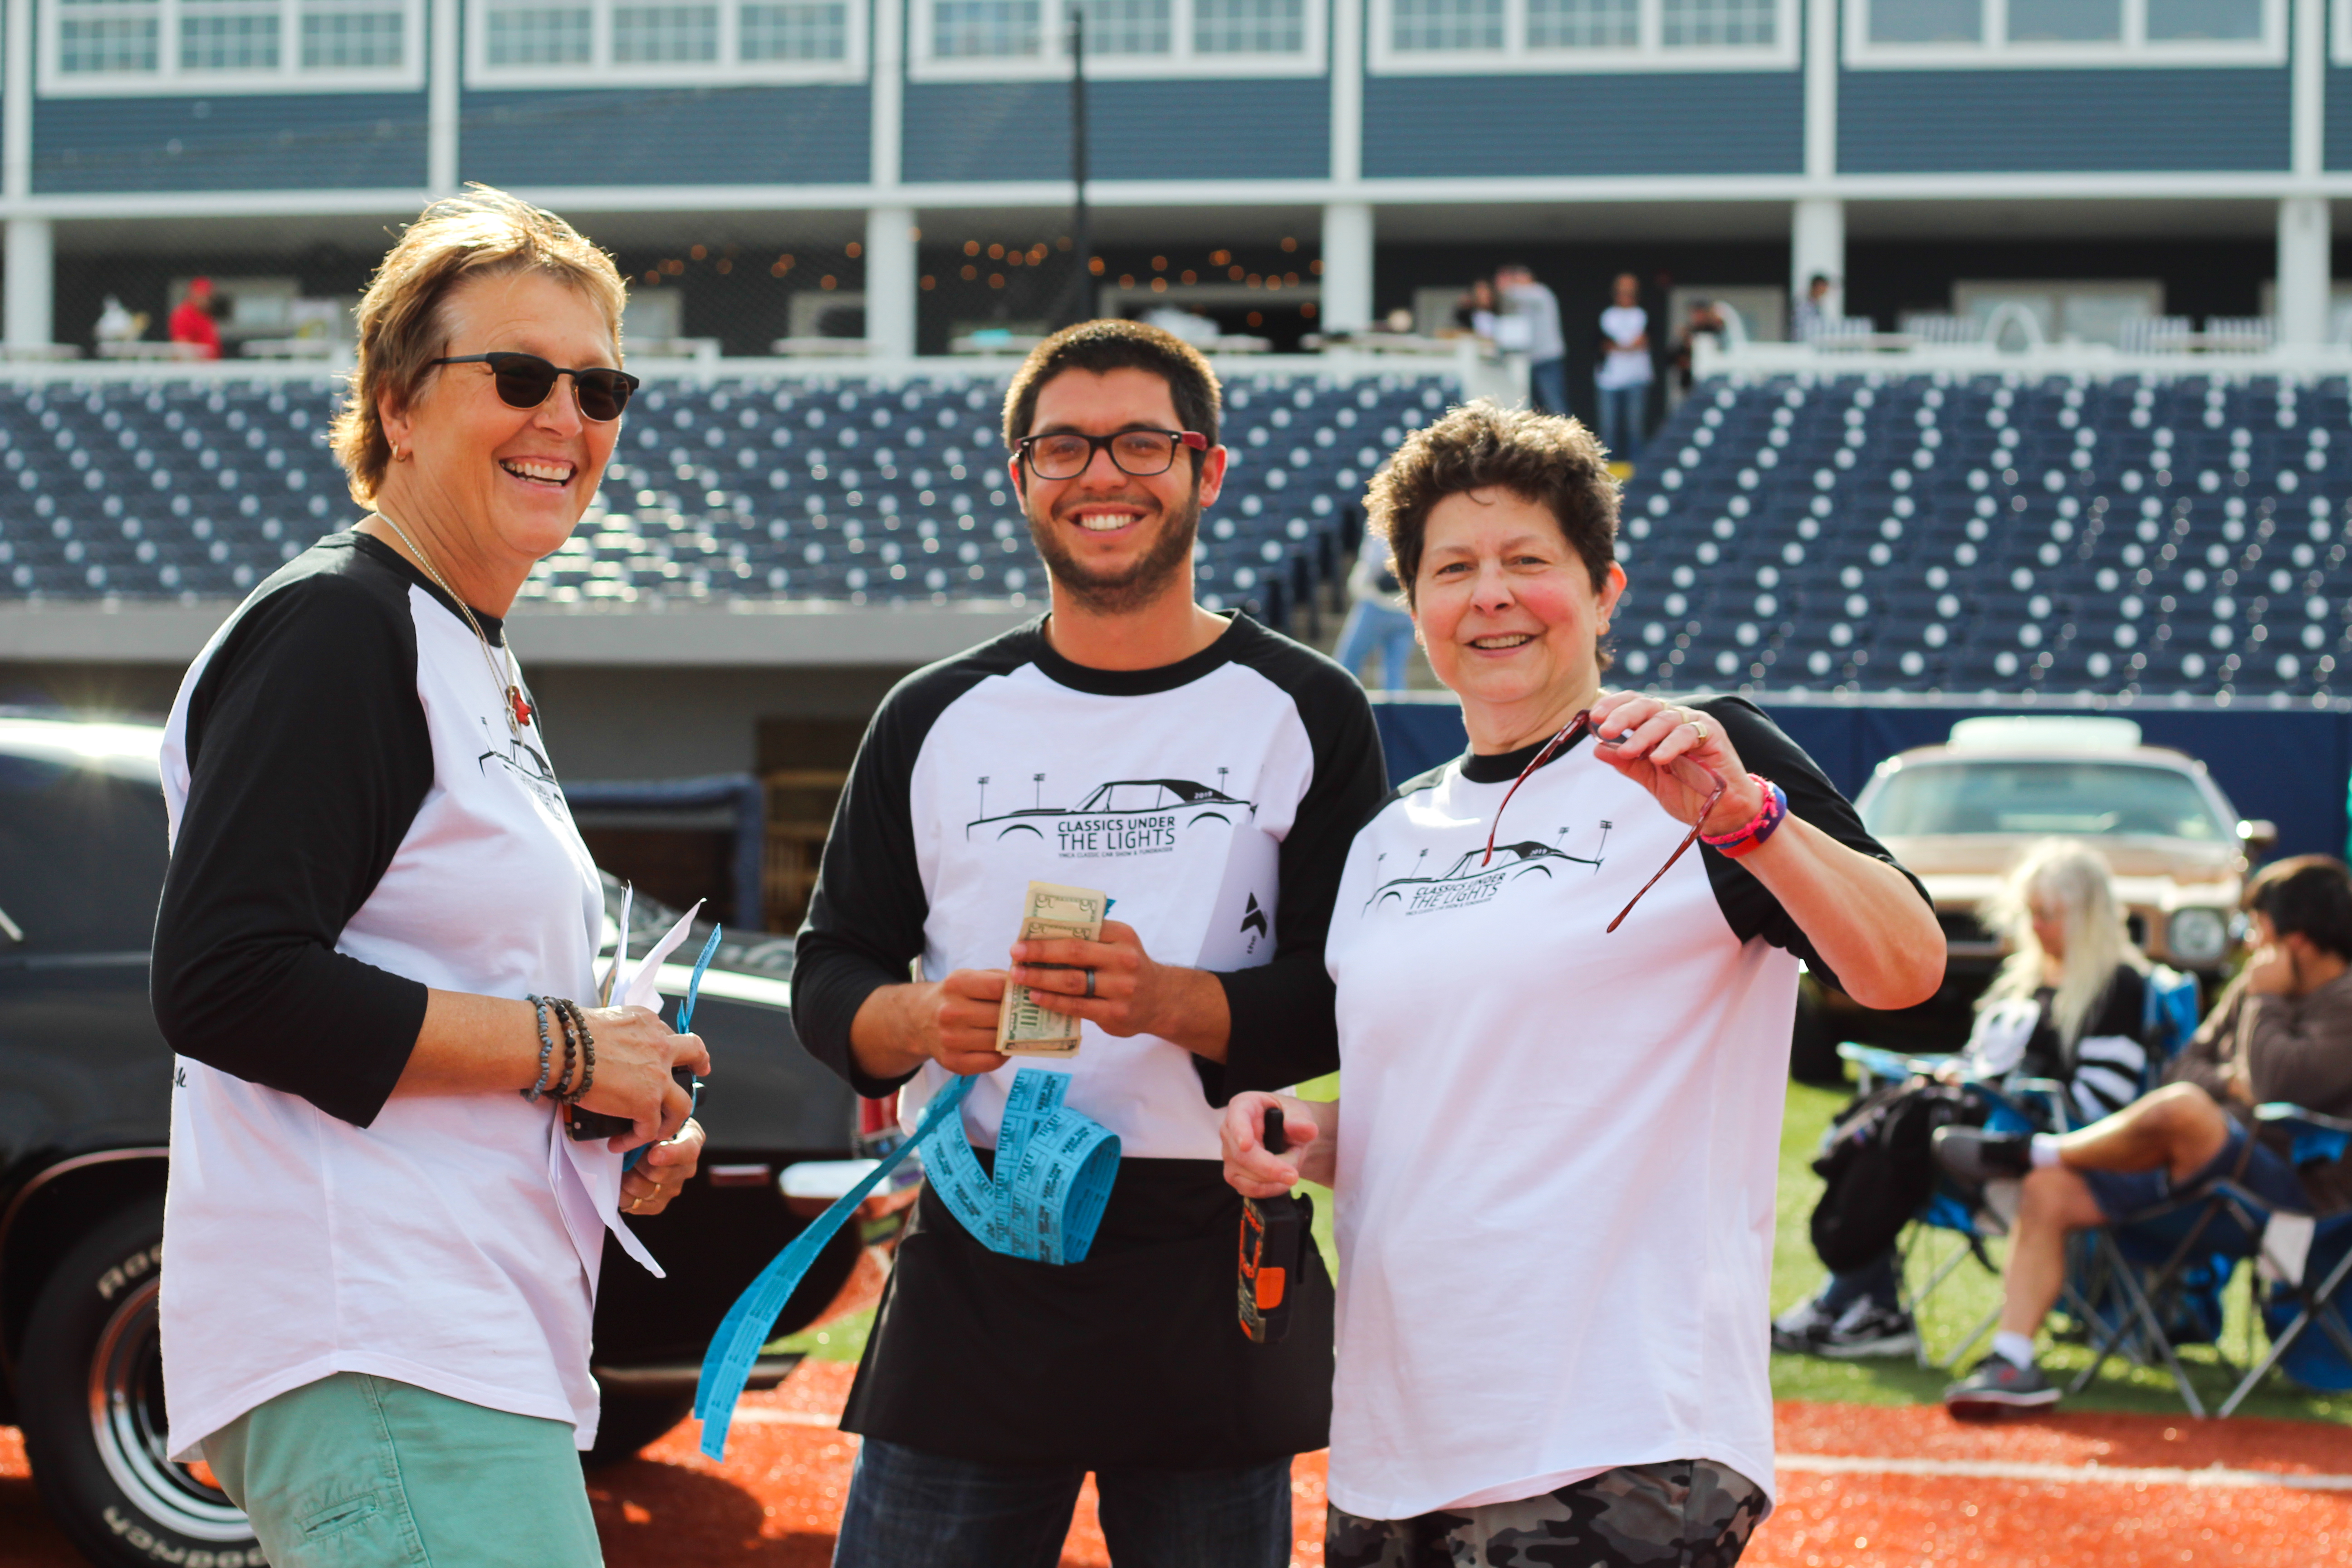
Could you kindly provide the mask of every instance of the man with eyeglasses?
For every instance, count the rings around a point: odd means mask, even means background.
[[[1363,692],[1336,664],[1238,613],[1214,614],[1193,599],[1194,539],[1226,473],[1216,376],[1196,350],[1148,325],[1095,321],[1048,338],[1013,378],[1003,414],[1012,475],[1051,586],[1047,615],[900,682],[872,721],[844,793],[798,951],[793,1018],[806,1047],[868,1097],[900,1089],[903,1126],[957,1075],[979,1075],[961,1112],[974,1145],[995,1145],[1013,1076],[994,1042],[1008,977],[1083,1023],[1079,1054],[1049,1065],[1068,1074],[1066,1104],[1118,1135],[1124,1157],[1085,1260],[1057,1267],[992,1253],[927,1194],[909,1223],[843,1425],[864,1436],[835,1558],[837,1568],[1051,1568],[1087,1472],[1097,1475],[1104,1532],[1119,1568],[1277,1568],[1290,1558],[1290,1458],[1327,1442],[1332,1353],[1330,1285],[1311,1246],[1292,1291],[1294,1327],[1278,1344],[1252,1343],[1236,1324],[1235,1258],[1241,1200],[1221,1179],[1217,1110],[1234,1091],[1294,1083],[1337,1067],[1331,993],[1321,948],[1349,841],[1386,790],[1378,738]],[[1116,901],[1097,942],[1013,942],[1029,880],[1100,889]]]

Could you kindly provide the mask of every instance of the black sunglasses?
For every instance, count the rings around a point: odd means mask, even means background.
[[[543,405],[562,375],[573,378],[582,416],[594,422],[607,422],[618,418],[641,382],[637,377],[614,368],[562,368],[539,356],[513,351],[436,359],[429,365],[483,363],[490,367],[499,397],[509,405],[520,409],[534,409]]]

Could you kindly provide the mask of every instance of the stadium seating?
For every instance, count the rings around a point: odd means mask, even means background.
[[[1043,590],[1037,562],[1007,482],[998,423],[1003,387],[987,382],[726,379],[650,383],[633,405],[601,492],[573,539],[532,576],[525,595],[554,601],[740,595],[872,601],[1025,598]],[[0,592],[30,597],[215,597],[240,595],[318,535],[353,517],[341,471],[324,444],[336,389],[325,379],[0,385]],[[1210,513],[1196,552],[1201,593],[1213,606],[1241,605],[1279,625],[1313,585],[1346,570],[1356,526],[1349,510],[1379,458],[1454,394],[1438,379],[1399,377],[1349,383],[1265,374],[1230,379],[1225,438],[1234,455],[1223,498]]]
[[[2217,374],[2164,379],[1854,374],[1718,380],[1701,385],[1648,445],[1652,461],[1629,489],[1624,535],[1633,592],[1619,617],[1622,670],[1639,682],[1824,691],[2215,696],[2277,704],[2329,700],[2346,691],[2352,492],[2346,382]]]

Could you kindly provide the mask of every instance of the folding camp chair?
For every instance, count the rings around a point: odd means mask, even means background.
[[[2007,1235],[2008,1215],[1971,1200],[1973,1196],[1939,1174],[1933,1189],[1899,1245],[1900,1305],[1916,1322],[1926,1302],[1970,1257],[1996,1276],[1999,1270],[1984,1249],[1985,1241]],[[2066,1129],[2062,1087],[2049,1080],[2019,1079],[2003,1085],[1967,1079],[1957,1086],[1987,1107],[1986,1129],[1997,1132],[2027,1132]],[[1849,1041],[1838,1047],[1839,1055],[1856,1068],[1859,1091],[1865,1095],[1879,1086],[1931,1075],[1950,1058],[1911,1056]],[[1996,1309],[1940,1360],[1931,1355],[1923,1334],[1916,1358],[1920,1367],[1949,1369],[1991,1330],[1999,1316]],[[1936,1245],[1932,1237],[1938,1231],[1955,1238],[1948,1251],[1927,1258],[1927,1278],[1916,1289],[1908,1283],[1915,1258]]]
[[[2305,1387],[2334,1392],[2352,1389],[2352,1333],[2338,1297],[2352,1271],[2352,1213],[2313,1218],[2276,1213],[2265,1226],[2260,1271],[2271,1279],[2267,1299],[2257,1301],[2272,1342],[2268,1353],[2249,1370],[2218,1412],[2231,1415],[2273,1366]],[[2301,1170],[2341,1159],[2352,1143],[2352,1121],[2273,1102],[2255,1109],[2256,1121],[2293,1133],[2292,1162]],[[2315,1340],[2307,1331],[2315,1326],[2321,1331]]]
[[[1917,1321],[1923,1303],[1971,1256],[1990,1272],[2000,1273],[1984,1248],[1985,1241],[2006,1235],[2010,1218],[1998,1201],[1981,1202],[1990,1194],[1969,1193],[1941,1177],[1902,1244],[1903,1307]],[[2145,975],[2142,1035],[2149,1051],[2139,1090],[2144,1094],[2154,1088],[2170,1061],[2193,1036],[2200,1021],[2200,984],[2196,976],[2158,963]],[[1968,1079],[1959,1087],[1987,1106],[1986,1131],[1997,1133],[2065,1132],[2076,1126],[2075,1108],[2063,1084],[2053,1079],[2012,1076],[2000,1084]],[[1914,1056],[1849,1041],[1837,1047],[1839,1056],[1856,1067],[1859,1092],[1934,1072],[1948,1056]],[[1923,1334],[1917,1356],[1920,1366],[1951,1370],[1997,1326],[2000,1309],[1994,1308],[1940,1359],[1930,1356]],[[1938,1230],[1957,1238],[1949,1251],[1928,1261],[1927,1279],[1914,1290],[1907,1284],[1913,1258]],[[2069,1293],[2061,1300],[2070,1312],[2088,1322],[2097,1316],[2098,1293],[2090,1281],[2070,1278]],[[2127,1354],[2139,1348],[2126,1342]]]
[[[2105,1301],[2069,1275],[2069,1310],[2092,1312],[2094,1361],[2067,1390],[2072,1394],[2090,1385],[2112,1353],[2143,1346],[2164,1363],[2191,1415],[2206,1414],[2178,1358],[2181,1303],[2210,1292],[2210,1306],[2189,1314],[2219,1346],[2220,1290],[2239,1261],[2260,1259],[2256,1274],[2271,1279],[2268,1300],[2254,1283],[2250,1302],[2273,1339],[2269,1352],[2241,1374],[2223,1354],[2220,1359],[2238,1379],[2218,1414],[2231,1414],[2274,1366],[2310,1387],[2352,1388],[2352,1335],[2336,1296],[2352,1270],[2352,1214],[2319,1217],[2286,1209],[2254,1194],[2234,1177],[2223,1176],[2193,1192],[2085,1234],[2098,1268],[2116,1292]],[[2338,1160],[2352,1144],[2352,1122],[2275,1102],[2256,1108],[2254,1118],[2261,1126],[2283,1128],[2293,1133],[2292,1161],[2300,1170]]]

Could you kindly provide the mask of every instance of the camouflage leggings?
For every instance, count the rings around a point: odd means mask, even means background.
[[[1743,1475],[1709,1460],[1685,1461],[1622,1467],[1535,1498],[1457,1510],[1438,1510],[1404,1521],[1368,1521],[1330,1507],[1326,1535],[1327,1568],[1729,1568],[1738,1563],[1766,1507],[1765,1494]]]

